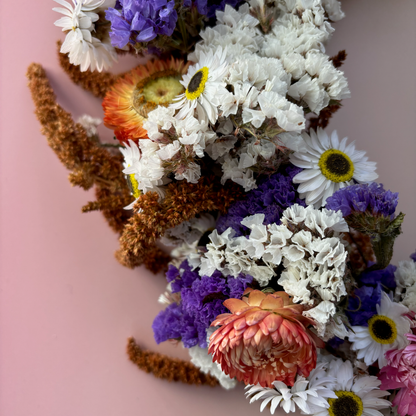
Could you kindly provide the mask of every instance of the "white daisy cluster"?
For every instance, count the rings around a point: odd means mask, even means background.
[[[319,363],[306,379],[298,375],[295,384],[291,387],[277,381],[273,382],[274,388],[255,386],[247,386],[246,396],[251,398],[250,403],[258,400],[263,401],[260,408],[262,412],[268,405],[273,415],[279,406],[287,413],[294,412],[300,410],[302,414],[321,416],[339,416],[349,414],[353,415],[382,416],[380,410],[391,406],[390,402],[381,397],[389,395],[388,391],[380,390],[380,381],[374,376],[361,375],[355,376],[351,362],[338,359],[332,356],[328,356]]]
[[[111,43],[107,32],[102,40],[97,37],[95,25],[101,17],[98,15],[108,8],[115,6],[116,0],[72,0],[73,5],[64,0],[53,0],[64,7],[59,7],[53,8],[53,10],[65,15],[55,22],[55,26],[62,27],[62,31],[67,33],[65,40],[61,48],[61,52],[68,54],[70,63],[74,65],[80,65],[80,71],[95,70],[101,71],[108,69],[113,63],[117,61],[117,54]]]
[[[330,321],[337,311],[335,305],[346,292],[343,278],[345,274],[347,252],[339,234],[349,230],[340,212],[328,210],[319,211],[310,206],[306,208],[296,204],[282,212],[281,225],[273,224],[263,225],[265,214],[257,214],[244,218],[241,223],[250,229],[250,234],[246,236],[234,237],[235,231],[230,227],[220,235],[215,229],[209,236],[211,242],[206,247],[207,251],[200,257],[194,256],[191,260],[192,266],[200,268],[199,272],[201,276],[205,275],[210,276],[218,269],[223,275],[236,277],[242,273],[252,276],[262,287],[267,286],[276,273],[277,266],[283,265],[284,269],[277,282],[284,288],[285,292],[294,297],[294,302],[299,302],[312,308],[304,313],[316,320],[319,334],[324,336],[327,324],[331,322],[334,327],[331,332],[332,337],[335,331],[342,331],[342,325]]]
[[[397,285],[395,294],[396,292],[395,300],[400,302],[407,307],[413,312],[416,312],[416,263],[413,261],[401,261],[395,273],[395,281]]]

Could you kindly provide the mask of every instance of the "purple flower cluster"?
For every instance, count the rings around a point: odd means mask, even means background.
[[[211,276],[199,276],[198,270],[192,271],[186,259],[180,266],[179,270],[171,264],[166,275],[167,281],[171,283],[172,293],[181,293],[181,304],[171,304],[157,315],[152,325],[155,339],[158,344],[169,339],[181,339],[186,349],[198,345],[202,348],[207,347],[206,336],[206,331],[217,316],[228,311],[223,305],[224,300],[230,298],[241,298],[245,289],[253,281],[251,276],[240,275],[236,278],[231,277],[227,279],[218,270]]]
[[[368,326],[368,321],[373,315],[377,313],[376,305],[380,303],[382,288],[386,289],[388,291],[394,290],[396,286],[394,275],[397,267],[393,265],[391,265],[381,270],[375,270],[362,273],[358,280],[362,287],[355,289],[353,296],[350,296],[348,300],[348,307],[346,313],[347,316],[351,325]]]
[[[369,184],[359,184],[346,187],[339,190],[326,200],[326,208],[337,211],[338,210],[342,210],[344,218],[354,212],[369,212],[375,216],[380,216],[392,218],[398,203],[398,193],[394,193],[389,190],[388,191],[384,190],[383,185],[375,183]]]
[[[111,29],[110,36],[112,45],[118,48],[122,48],[130,42],[133,46],[136,42],[148,42],[160,35],[164,35],[171,36],[175,28],[178,16],[175,7],[175,1],[159,0],[119,0],[116,5],[116,8],[109,8],[106,12],[106,19],[111,22]]]
[[[225,9],[226,3],[234,8],[236,8],[245,1],[243,0],[188,0],[184,0],[183,5],[185,7],[191,7],[193,3],[197,8],[199,14],[204,15],[211,19],[215,17],[217,10],[222,11]]]
[[[236,231],[236,236],[248,234],[250,229],[240,224],[244,217],[264,212],[265,216],[264,224],[269,224],[274,223],[279,224],[281,216],[284,210],[296,203],[305,206],[305,202],[298,197],[295,186],[292,182],[293,177],[301,170],[290,165],[287,169],[285,173],[277,173],[260,182],[258,188],[247,193],[246,199],[237,202],[231,206],[227,214],[219,218],[217,225],[217,229],[220,234],[230,227]]]

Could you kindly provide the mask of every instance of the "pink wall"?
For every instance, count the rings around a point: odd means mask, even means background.
[[[120,266],[113,257],[118,241],[99,213],[81,214],[81,208],[93,195],[69,186],[66,173],[40,133],[25,79],[26,68],[33,60],[44,65],[61,104],[76,116],[86,113],[102,116],[100,102],[72,84],[57,64],[55,41],[60,38],[59,29],[52,26],[58,15],[51,10],[53,1],[0,1],[0,137],[1,199],[0,324],[1,332],[0,355],[0,414],[6,416],[124,416],[238,414],[242,416],[259,414],[259,404],[249,405],[243,396],[242,387],[228,393],[219,389],[189,387],[158,380],[137,370],[124,353],[126,337],[133,335],[146,347],[183,358],[184,351],[169,345],[155,346],[150,323],[160,308],[156,301],[164,286],[164,277],[152,275],[143,269],[131,271]],[[381,181],[392,190],[401,192],[400,209],[407,213],[403,234],[398,242],[394,260],[405,259],[416,247],[416,191],[415,187],[416,129],[416,3],[412,0],[349,0],[343,5],[348,17],[336,25],[337,30],[328,49],[331,55],[344,47],[349,54],[345,68],[353,96],[330,124],[330,129],[337,128],[341,136],[347,135],[377,163]],[[132,61],[124,63],[124,67],[132,66]]]

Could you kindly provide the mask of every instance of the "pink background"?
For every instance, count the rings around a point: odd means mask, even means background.
[[[244,398],[242,387],[230,392],[217,389],[170,384],[139,371],[127,358],[125,351],[126,338],[132,335],[145,347],[180,357],[186,357],[184,351],[168,344],[156,346],[150,329],[153,318],[161,308],[156,301],[165,284],[163,276],[154,276],[142,268],[132,271],[120,266],[112,256],[118,245],[116,236],[108,227],[99,213],[81,214],[81,208],[93,195],[69,186],[66,172],[40,133],[25,78],[26,67],[33,61],[43,63],[61,104],[77,117],[85,113],[102,117],[100,101],[73,85],[57,65],[55,41],[62,36],[53,23],[59,15],[51,10],[55,3],[48,0],[1,1],[0,10],[0,101],[1,234],[0,289],[0,414],[6,416],[77,416],[190,415],[228,414],[251,415],[259,414],[259,404],[250,405]],[[400,193],[400,209],[407,213],[403,235],[398,239],[394,260],[406,259],[416,249],[416,194],[415,190],[416,158],[416,2],[412,0],[347,0],[343,6],[348,18],[335,25],[336,31],[328,49],[330,55],[345,48],[349,55],[344,69],[349,80],[352,96],[330,124],[329,130],[337,128],[341,136],[356,140],[359,149],[367,150],[371,160],[377,161],[380,180],[389,188]],[[126,59],[116,70],[132,67],[134,61]]]

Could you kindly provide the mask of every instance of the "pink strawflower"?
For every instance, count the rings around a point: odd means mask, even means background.
[[[398,413],[402,416],[416,416],[416,335],[410,334],[405,334],[411,343],[403,349],[399,350],[390,350],[385,355],[389,363],[381,369],[379,377],[382,383],[380,389],[400,389],[400,390],[393,401],[393,405],[398,406]]]

